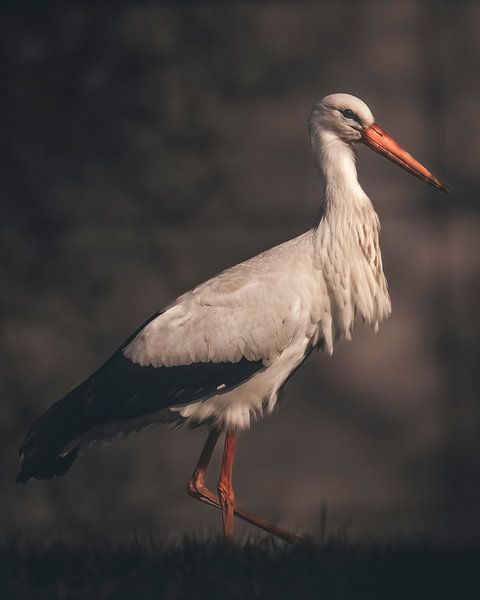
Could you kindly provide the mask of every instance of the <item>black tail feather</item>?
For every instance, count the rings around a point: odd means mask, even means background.
[[[22,464],[21,470],[17,476],[16,481],[18,483],[26,483],[30,478],[43,479],[49,479],[55,476],[62,476],[69,470],[76,458],[78,453],[78,448],[76,448],[65,456],[59,456],[52,462],[46,463],[42,460],[42,464],[34,463],[28,463]]]
[[[118,350],[99,370],[53,405],[34,422],[20,448],[22,467],[16,481],[24,483],[31,478],[46,479],[65,474],[75,460],[78,453],[75,443],[82,443],[82,435],[111,421],[127,421],[172,406],[196,401],[218,392],[219,388],[227,392],[264,367],[262,361],[249,361],[243,358],[235,363],[198,363],[168,367],[141,366],[130,361]]]
[[[65,474],[74,462],[78,452],[77,447],[65,455],[61,454],[66,445],[82,431],[81,422],[82,407],[88,388],[84,381],[51,407],[34,422],[21,445],[19,451],[22,461],[21,469],[16,479],[17,482],[26,483],[30,478],[47,479]]]

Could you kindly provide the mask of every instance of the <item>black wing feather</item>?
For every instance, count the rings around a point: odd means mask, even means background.
[[[174,405],[187,404],[212,395],[221,387],[222,392],[230,390],[246,380],[264,367],[262,361],[249,361],[244,358],[235,363],[219,362],[198,363],[167,367],[140,366],[124,356],[123,350],[135,335],[134,333],[100,369],[53,405],[33,424],[20,448],[22,467],[16,481],[25,482],[31,478],[44,479],[64,474],[74,462],[78,449],[74,449],[65,456],[61,455],[65,447],[74,439],[93,428],[115,420],[130,420]],[[145,323],[136,333],[144,327]]]

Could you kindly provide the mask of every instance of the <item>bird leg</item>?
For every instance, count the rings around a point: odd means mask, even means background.
[[[220,509],[221,505],[216,495],[206,486],[205,481],[207,471],[210,460],[219,437],[221,433],[216,429],[212,429],[209,434],[191,479],[188,483],[187,489],[190,496],[209,505]],[[233,508],[233,514],[239,518],[279,538],[288,543],[298,543],[304,541],[304,539],[273,524],[262,518],[244,511],[237,508]],[[233,452],[231,458],[231,466],[233,466]],[[222,480],[222,476],[220,476],[219,487]],[[231,484],[231,468],[230,470],[230,486]],[[233,499],[233,489],[232,491],[232,501]]]
[[[235,499],[232,482],[232,475],[233,465],[236,443],[236,433],[228,429],[225,436],[225,441],[223,457],[220,475],[218,483],[218,496],[222,513],[222,518],[224,535],[225,541],[230,541],[233,539],[234,519],[234,501]]]
[[[210,431],[193,474],[187,485],[187,490],[190,496],[196,499],[215,507],[219,508],[218,500],[214,493],[209,490],[205,483],[205,479],[207,471],[212,455],[220,434],[220,430],[215,429],[210,430]]]

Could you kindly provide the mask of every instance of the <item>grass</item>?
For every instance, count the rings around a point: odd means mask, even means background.
[[[29,599],[154,598],[176,599],[181,598],[264,599],[268,598],[381,599],[390,600],[420,598],[424,600],[443,598],[458,599],[480,598],[480,546],[459,547],[410,542],[399,542],[386,545],[349,542],[345,536],[338,536],[321,543],[289,547],[266,540],[247,539],[243,543],[228,545],[217,539],[206,541],[187,539],[175,544],[151,540],[143,542],[136,539],[129,543],[111,543],[98,541],[5,544],[0,551],[0,586],[2,598]]]

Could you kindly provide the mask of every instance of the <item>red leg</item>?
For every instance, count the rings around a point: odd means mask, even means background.
[[[190,480],[187,485],[187,492],[194,498],[218,508],[219,506],[217,497],[207,487],[205,483],[205,478],[209,463],[220,434],[219,430],[215,429],[210,430],[210,431],[203,449],[191,479]]]
[[[217,508],[221,508],[219,500],[215,494],[206,486],[205,481],[206,474],[209,463],[220,434],[219,430],[211,430],[209,434],[196,467],[187,487],[188,493],[194,498]],[[258,527],[288,543],[297,543],[305,540],[261,518],[234,507],[233,511],[234,515],[251,524]],[[233,451],[231,455],[230,474],[230,489],[231,487],[231,468],[233,465]],[[220,476],[219,487],[222,480],[222,476]],[[233,489],[232,491],[232,505],[233,503]],[[235,437],[234,439],[233,446],[235,445]],[[222,508],[222,518],[224,513]]]
[[[235,498],[232,483],[232,473],[236,442],[236,434],[230,430],[226,432],[223,458],[220,476],[218,484],[218,494],[222,516],[224,536],[225,540],[231,541],[233,537],[234,521],[233,523],[234,511],[234,502]]]

